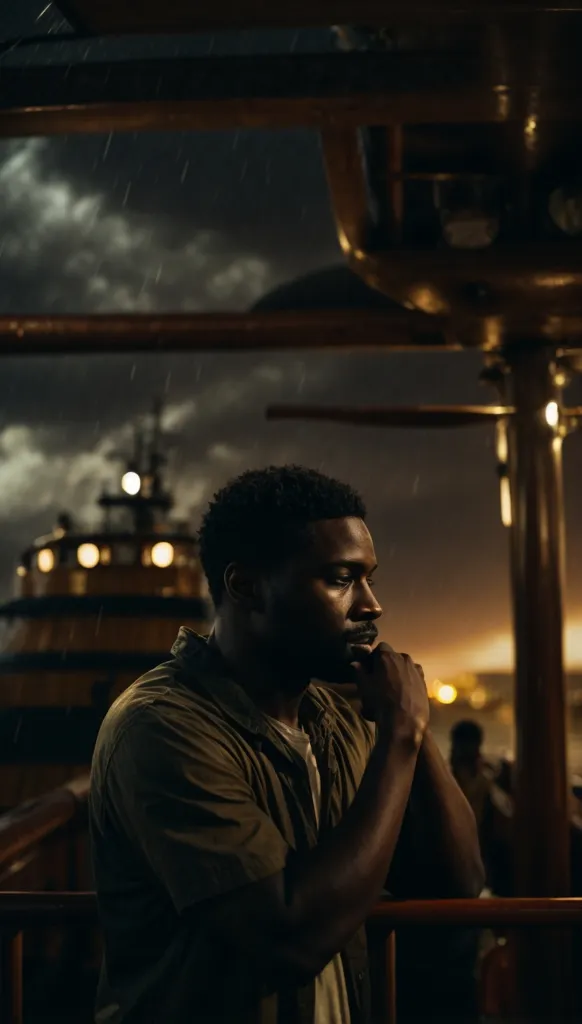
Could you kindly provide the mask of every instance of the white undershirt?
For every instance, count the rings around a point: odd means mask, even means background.
[[[350,1024],[350,1011],[344,971],[341,957],[338,953],[315,979],[315,1001],[314,1024]],[[289,745],[304,759],[308,771],[314,806],[316,820],[318,827],[321,811],[321,779],[316,760],[312,750],[308,734],[303,730],[294,728],[269,717],[269,722]]]

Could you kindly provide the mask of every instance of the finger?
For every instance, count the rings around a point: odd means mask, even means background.
[[[395,654],[396,652],[391,646],[391,645],[385,642],[380,642],[375,649],[379,651],[386,651],[384,652]]]
[[[361,662],[353,662],[349,664],[354,673],[356,682],[363,680],[368,677],[373,670],[374,664],[371,659]]]

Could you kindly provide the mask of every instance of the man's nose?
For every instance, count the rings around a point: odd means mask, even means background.
[[[364,581],[359,591],[355,611],[357,611],[356,621],[365,619],[370,620],[378,619],[382,615],[383,610],[368,582]]]

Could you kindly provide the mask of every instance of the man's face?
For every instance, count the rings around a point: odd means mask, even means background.
[[[451,759],[461,761],[468,764],[473,764],[477,765],[481,758],[481,747],[479,739],[466,739],[452,743]]]
[[[310,528],[310,544],[281,570],[263,581],[264,612],[256,623],[260,641],[265,646],[268,657],[290,681],[308,677],[334,683],[350,682],[352,676],[351,663],[365,655],[369,648],[356,647],[356,643],[372,645],[377,637],[377,629],[374,623],[383,612],[372,590],[376,559],[372,539],[364,522],[358,517],[317,521]]]

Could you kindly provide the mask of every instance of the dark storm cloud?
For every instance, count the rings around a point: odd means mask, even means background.
[[[180,512],[196,519],[213,490],[246,467],[293,459],[351,480],[366,495],[381,565],[378,593],[386,608],[385,637],[420,654],[476,645],[509,628],[507,537],[500,524],[491,430],[417,431],[360,430],[320,424],[265,423],[262,411],[268,402],[295,401],[337,403],[485,402],[496,398],[477,383],[481,359],[473,354],[393,355],[298,354],[154,356],[2,361],[0,381],[0,570],[5,582],[14,559],[34,535],[45,530],[63,505],[88,518],[101,484],[119,471],[111,456],[130,445],[132,419],[147,411],[155,395],[165,395],[167,425],[176,437],[169,466]],[[307,132],[143,136],[14,142],[0,147],[0,311],[5,312],[90,312],[245,308],[279,282],[339,259],[316,137]],[[568,440],[566,461],[571,532],[569,559],[572,610],[582,606],[579,578],[581,487],[581,439]],[[1,14],[5,35],[29,30],[46,4],[19,4],[20,25]]]

